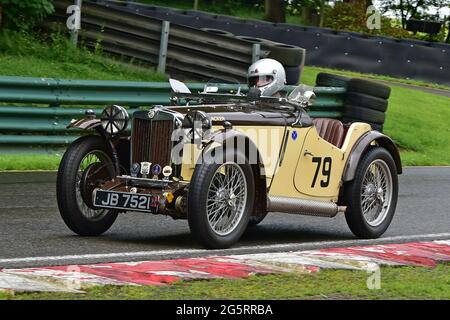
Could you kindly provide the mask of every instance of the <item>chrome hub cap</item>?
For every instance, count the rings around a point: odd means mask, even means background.
[[[241,167],[234,163],[225,163],[218,168],[214,174],[209,187],[207,201],[207,214],[208,222],[212,230],[217,234],[221,236],[225,236],[231,233],[236,229],[243,217],[247,200],[247,185],[244,173]]]
[[[386,163],[382,159],[377,159],[370,164],[365,173],[361,189],[361,207],[364,218],[369,225],[375,227],[380,225],[385,219],[389,210],[391,203],[393,191],[391,171]]]

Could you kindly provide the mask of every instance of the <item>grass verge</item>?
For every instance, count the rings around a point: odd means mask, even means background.
[[[61,155],[37,154],[0,154],[0,171],[20,170],[24,171],[31,170],[57,170],[62,157]]]
[[[250,299],[262,300],[275,299],[415,299],[450,299],[450,265],[442,264],[435,268],[415,267],[381,267],[380,289],[374,290],[369,290],[367,285],[368,279],[371,275],[364,271],[332,270],[324,270],[314,274],[280,274],[264,276],[253,276],[247,279],[233,280],[217,280],[185,281],[166,286],[128,287],[107,286],[103,287],[95,287],[87,290],[87,294],[41,293],[26,293],[13,295],[9,293],[0,294],[0,298],[7,299],[74,299],[99,300],[118,299],[172,300],[194,299],[198,300],[209,299],[243,300]]]
[[[25,33],[21,33],[4,30],[0,32],[0,76],[16,76],[69,79],[114,80],[145,81],[166,81],[167,79],[165,75],[158,73],[153,69],[146,70],[133,67],[119,63],[105,57],[102,53],[101,48],[93,52],[83,48],[75,48],[62,34],[54,33],[47,37],[32,35]]]

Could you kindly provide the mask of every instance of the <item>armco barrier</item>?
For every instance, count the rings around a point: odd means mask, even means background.
[[[301,47],[307,49],[306,65],[311,65],[339,69],[344,69],[366,73],[371,73],[409,79],[413,79],[442,84],[450,86],[450,44],[429,42],[417,40],[398,39],[387,37],[366,35],[354,32],[338,31],[330,29],[286,24],[277,24],[254,20],[248,20],[189,10],[185,11],[135,3],[104,0],[97,0],[97,3],[107,4],[111,7],[115,7],[125,12],[137,12],[142,15],[196,28],[211,28],[222,29],[236,35],[257,37]]]
[[[0,104],[20,104],[20,106],[0,105],[0,152],[34,152],[38,151],[53,152],[61,149],[80,135],[79,131],[65,129],[72,119],[83,117],[87,108],[92,108],[99,116],[103,106],[110,104],[119,104],[129,108],[129,112],[133,113],[139,107],[150,107],[156,105],[169,105],[171,88],[169,83],[126,82],[112,81],[68,80],[12,77],[0,77]],[[311,116],[316,117],[341,118],[344,102],[345,89],[328,87],[314,87],[317,98],[310,112]],[[244,85],[218,84],[220,92],[235,91],[241,86],[242,93],[249,89]],[[194,92],[203,90],[205,83],[191,83],[187,86]],[[289,92],[296,87],[288,86],[284,89]],[[42,106],[28,106],[35,103]]]

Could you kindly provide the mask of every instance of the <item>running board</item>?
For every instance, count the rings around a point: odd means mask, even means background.
[[[335,217],[338,213],[346,211],[346,207],[339,206],[335,203],[328,201],[321,201],[302,199],[288,197],[272,196],[268,196],[267,211],[270,212],[278,212],[294,214],[315,216],[328,217]]]

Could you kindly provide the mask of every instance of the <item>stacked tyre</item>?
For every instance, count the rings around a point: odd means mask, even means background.
[[[344,113],[342,120],[345,123],[362,122],[369,123],[373,129],[382,132],[388,105],[388,100],[391,91],[388,86],[372,81],[354,78],[353,79],[337,75],[323,73],[319,73],[316,80],[317,86],[334,87],[343,87],[347,88]]]
[[[287,85],[295,85],[299,84],[304,66],[306,54],[306,50],[302,48],[290,45],[277,43],[272,43],[265,48],[270,51],[268,58],[274,59],[280,62],[284,66],[286,74]]]

